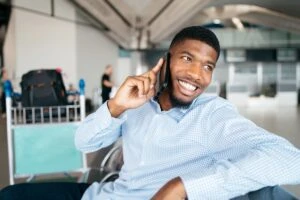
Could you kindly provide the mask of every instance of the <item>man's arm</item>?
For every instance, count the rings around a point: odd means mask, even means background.
[[[120,137],[121,133],[121,126],[126,119],[126,115],[122,116],[124,117],[116,118],[112,117],[106,102],[99,107],[97,111],[91,114],[81,123],[76,132],[75,137],[75,146],[79,149],[84,152],[92,152],[110,145]]]
[[[187,198],[186,192],[182,181],[179,177],[176,177],[168,182],[153,196],[151,200],[183,200]]]
[[[163,63],[163,59],[160,59],[156,66],[147,72],[141,75],[137,76],[132,76],[127,78],[118,90],[115,96],[106,103],[100,106],[100,108],[94,113],[88,116],[81,124],[78,128],[76,132],[75,139],[75,144],[77,148],[85,152],[95,151],[99,149],[107,146],[113,143],[121,134],[121,127],[122,123],[126,120],[126,115],[121,116],[126,110],[136,108],[146,103],[150,98],[154,96],[155,92],[155,87],[157,75],[161,68]]]
[[[268,186],[287,184],[295,184],[300,183],[300,151],[283,138],[279,137],[264,130],[258,127],[253,123],[246,119],[240,116],[230,108],[224,107],[211,114],[207,128],[210,137],[208,146],[211,152],[211,156],[214,161],[206,174],[199,174],[196,172],[190,172],[180,177],[184,185],[187,195],[189,199],[228,199],[245,194],[252,191]]]

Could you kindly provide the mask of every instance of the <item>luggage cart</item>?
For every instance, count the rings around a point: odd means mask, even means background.
[[[83,79],[79,80],[80,96],[79,102],[73,105],[45,107],[24,107],[19,103],[14,107],[12,103],[12,87],[10,81],[5,81],[4,86],[6,97],[7,135],[8,150],[9,170],[9,184],[14,184],[16,178],[26,178],[28,182],[40,175],[52,175],[62,173],[68,176],[72,172],[79,172],[84,173],[88,171],[87,166],[86,155],[76,149],[74,143],[74,137],[75,131],[78,125],[85,117],[85,101],[84,90],[85,84]]]

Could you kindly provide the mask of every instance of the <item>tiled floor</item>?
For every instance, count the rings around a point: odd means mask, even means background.
[[[260,126],[287,139],[291,142],[297,147],[300,148],[300,108],[288,107],[278,107],[274,108],[266,107],[254,107],[250,108],[239,108],[240,112],[245,116]],[[1,188],[9,184],[8,177],[8,169],[7,152],[6,131],[6,127],[5,122],[2,118],[0,121],[0,188]],[[94,153],[88,156],[88,166],[97,166],[102,157],[97,156],[100,154],[103,155],[105,150],[100,152]],[[288,190],[292,192],[298,197],[300,197],[300,184],[295,186],[285,186]]]

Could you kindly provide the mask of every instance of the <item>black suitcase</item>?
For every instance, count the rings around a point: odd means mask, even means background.
[[[22,94],[21,99],[23,107],[58,106],[63,105],[67,105],[67,100],[66,91],[61,74],[61,73],[53,69],[43,69],[39,70],[33,70],[28,72],[22,76],[21,84]]]

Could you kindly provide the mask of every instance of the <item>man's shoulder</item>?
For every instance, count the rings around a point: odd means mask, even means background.
[[[195,100],[195,105],[206,104],[221,104],[219,105],[225,104],[229,104],[231,103],[227,100],[219,96],[215,95],[208,95],[204,93]]]
[[[228,100],[216,95],[206,95],[204,94],[197,98],[195,105],[196,107],[202,105],[203,107],[207,107],[211,110],[210,111],[221,108],[226,107],[233,109],[235,109],[235,106],[230,102]]]

